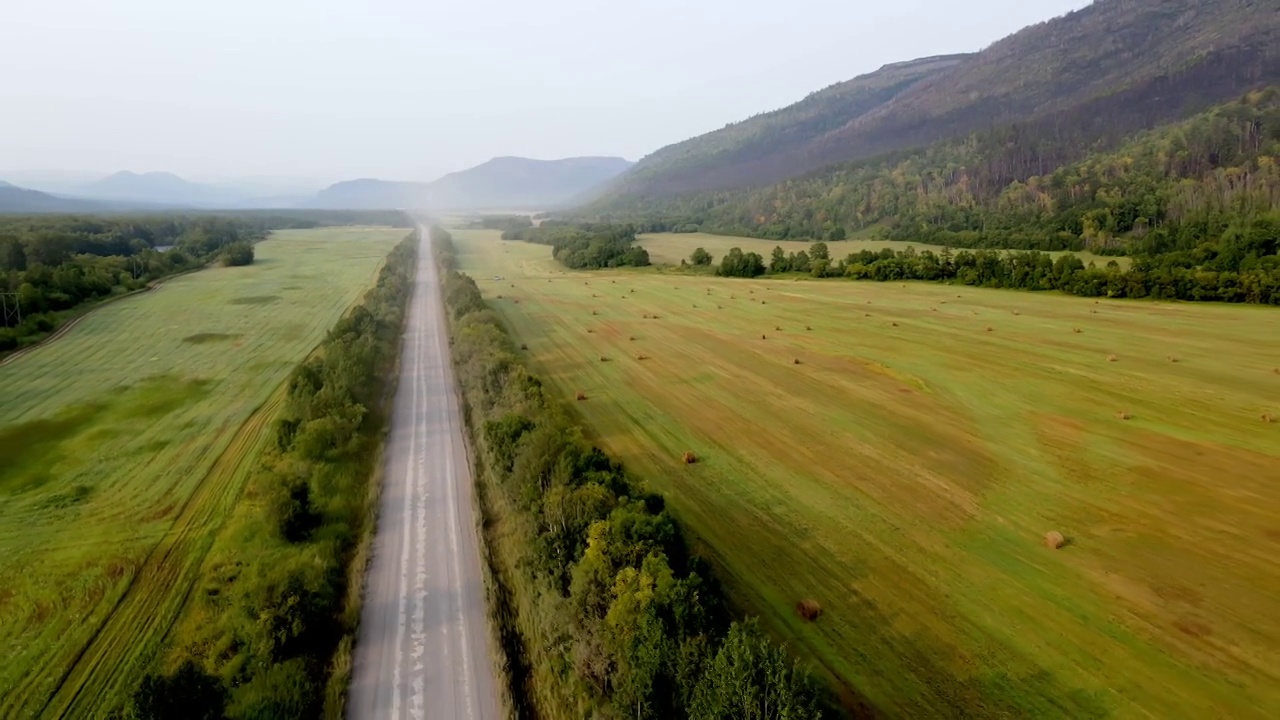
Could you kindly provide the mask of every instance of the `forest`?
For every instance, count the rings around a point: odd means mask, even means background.
[[[633,226],[591,223],[570,223],[545,220],[540,226],[506,230],[502,234],[503,240],[519,240],[552,246],[554,258],[566,267],[573,269],[596,269],[626,266],[642,267],[650,264],[648,252],[642,247],[635,245],[636,231]]]
[[[694,196],[656,203],[638,212],[640,232],[685,229],[777,239],[809,238],[838,241],[857,231],[877,227],[885,238],[961,247],[1036,250],[1088,250],[1101,254],[1150,254],[1190,249],[1259,218],[1274,218],[1280,207],[1280,88],[1272,87],[1179,123],[1144,132],[1114,151],[1095,153],[1041,175],[1035,172],[1053,151],[1051,139],[1029,136],[1027,129],[1011,126],[883,159],[854,164],[761,189]]]
[[[491,568],[500,579],[490,598],[511,666],[517,717],[537,713],[537,698],[553,697],[559,709],[581,717],[794,720],[822,717],[825,698],[809,674],[763,634],[754,620],[733,622],[706,563],[693,554],[660,495],[645,490],[601,450],[584,441],[582,428],[521,362],[518,350],[470,277],[454,272],[452,241],[446,230],[433,228],[433,242],[445,281],[444,291],[452,330],[452,351],[478,461],[476,473],[488,523],[499,522],[518,534],[507,543],[489,546]]]
[[[216,260],[232,260],[231,265],[252,262],[252,244],[276,229],[315,227],[319,225],[387,221],[397,225],[406,222],[400,213],[338,213],[306,211],[274,212],[213,213],[201,215],[77,216],[64,215],[0,216],[0,292],[17,294],[9,299],[10,312],[0,319],[0,354],[35,343],[93,302],[138,290],[174,273],[200,268]],[[18,313],[11,307],[16,298]]]

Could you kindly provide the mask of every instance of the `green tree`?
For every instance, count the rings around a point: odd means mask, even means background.
[[[712,264],[713,258],[704,248],[698,247],[691,253],[690,258],[691,263],[696,266],[708,266]]]
[[[789,261],[781,246],[775,246],[771,255],[769,268],[769,272],[774,273],[781,273],[789,271],[791,268]]]
[[[760,630],[755,618],[742,623],[735,623],[708,667],[697,689],[689,715],[692,720],[807,720],[821,717],[816,689],[810,674],[788,658],[784,649],[769,642]]]
[[[147,674],[133,696],[134,715],[140,720],[222,720],[225,716],[228,693],[218,678],[206,673],[191,660],[187,660],[171,675]]]
[[[830,260],[829,249],[825,242],[816,242],[811,245],[809,253],[810,258],[815,261],[820,260]]]
[[[235,242],[225,247],[222,253],[222,261],[225,266],[246,266],[252,264],[254,260],[254,248],[252,244],[247,242]]]

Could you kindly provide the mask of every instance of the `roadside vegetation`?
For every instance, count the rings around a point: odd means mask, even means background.
[[[1280,641],[1280,574],[1269,553],[1280,511],[1273,480],[1280,478],[1280,338],[1272,308],[1222,304],[1093,299],[935,283],[820,282],[792,272],[747,280],[671,270],[568,271],[538,246],[500,242],[495,232],[455,230],[459,267],[476,279],[487,309],[473,314],[510,329],[504,366],[525,368],[542,381],[536,392],[567,404],[586,438],[656,493],[712,567],[734,609],[749,612],[828,681],[851,711],[905,717],[1274,717],[1280,710],[1280,674],[1267,659]],[[512,509],[488,533],[521,552],[537,526]],[[533,655],[533,674],[554,665]],[[520,617],[534,617],[527,599]]]
[[[751,621],[733,623],[706,564],[692,551],[661,495],[646,490],[613,459],[588,442],[563,401],[525,368],[514,344],[470,277],[456,273],[451,235],[435,227],[432,238],[445,281],[444,290],[452,331],[452,350],[477,460],[477,480],[485,521],[485,539],[496,584],[490,588],[490,600],[508,658],[518,716],[554,718],[606,717],[627,718],[771,719],[820,717],[820,696],[811,677]]]
[[[551,246],[553,257],[567,267],[575,269],[595,269],[627,266],[640,267],[650,265],[649,253],[642,247],[635,244],[636,232],[633,227],[586,223],[568,223],[545,221],[538,226],[507,230],[502,233],[503,240],[518,240]]]
[[[0,717],[98,717],[123,709],[180,616],[188,595],[198,596],[206,553],[240,500],[283,402],[281,387],[296,364],[307,357],[368,286],[403,231],[385,228],[281,230],[254,247],[259,260],[249,267],[213,267],[166,280],[157,290],[112,302],[87,315],[62,336],[0,366],[0,637],[4,637],[5,661],[0,664]]]
[[[180,707],[196,689],[222,709],[209,717],[253,718],[343,717],[364,574],[374,527],[378,466],[400,342],[414,271],[419,237],[414,232],[391,251],[372,289],[330,330],[325,341],[290,374],[263,453],[253,467],[245,494],[213,544],[194,593],[172,637],[167,661],[143,682],[133,699],[140,718],[169,718],[165,708]]]

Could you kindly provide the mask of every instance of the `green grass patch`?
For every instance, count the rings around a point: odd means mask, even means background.
[[[543,247],[498,241],[492,232],[455,230],[460,268],[471,274],[526,352],[531,368],[580,413],[596,441],[659,492],[696,537],[740,608],[757,614],[800,655],[816,663],[851,704],[862,700],[891,717],[1273,717],[1280,713],[1280,667],[1270,660],[1280,643],[1280,566],[1273,561],[1280,538],[1280,425],[1259,421],[1262,414],[1280,415],[1280,331],[1274,308],[1142,301],[1113,301],[925,283],[865,283],[801,278],[725,279],[637,270],[565,272]],[[794,609],[805,598],[821,603],[822,617],[806,623]],[[674,235],[686,254],[710,239]],[[1044,545],[1051,530],[1071,540],[1059,551]]]
[[[0,638],[5,662],[0,665],[0,716],[100,716],[120,707],[154,657],[180,611],[216,532],[237,501],[277,406],[268,401],[293,367],[318,344],[339,316],[371,285],[384,258],[405,231],[392,229],[331,228],[277,233],[256,247],[262,262],[249,267],[215,268],[168,280],[162,288],[102,306],[62,337],[0,368]],[[236,299],[279,297],[271,305],[235,304]],[[299,289],[280,289],[286,277]]]

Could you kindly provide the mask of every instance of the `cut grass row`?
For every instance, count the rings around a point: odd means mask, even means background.
[[[569,400],[581,391],[588,399],[575,404],[603,447],[661,492],[714,560],[735,599],[828,673],[848,695],[894,716],[1157,717],[1202,716],[1271,717],[1280,712],[1280,670],[1272,660],[1280,631],[1280,427],[1259,420],[1280,410],[1280,326],[1270,308],[1106,301],[939,285],[687,278],[646,271],[564,273],[542,246],[500,242],[492,232],[456,231],[460,260],[529,351],[532,366]],[[822,603],[823,615],[812,624],[796,615],[795,603],[808,597]],[[1071,544],[1055,552],[1043,544],[1046,531],[1062,532]]]
[[[0,669],[0,716],[15,717],[78,715],[119,707],[176,618],[209,544],[240,492],[273,405],[268,401],[287,375],[370,282],[401,230],[345,228],[280,232],[258,246],[258,261],[251,267],[211,269],[168,281],[161,290],[114,302],[87,316],[66,336],[0,368],[0,634],[6,661]]]

